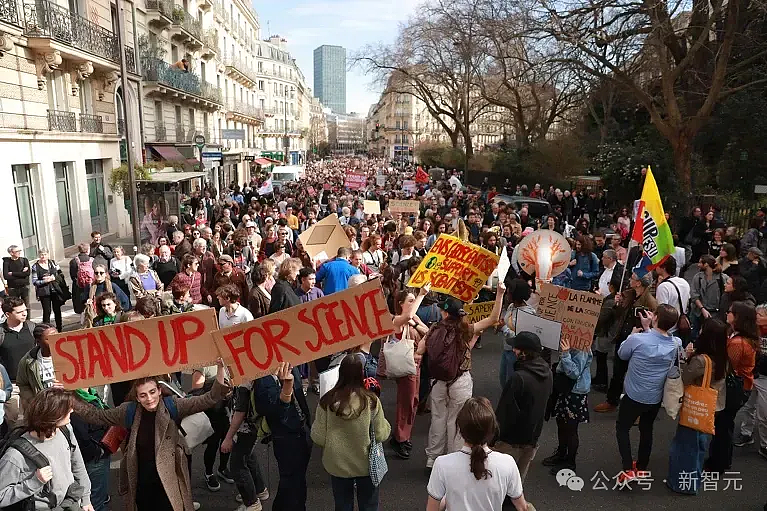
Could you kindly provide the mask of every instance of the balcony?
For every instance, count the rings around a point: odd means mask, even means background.
[[[219,48],[218,37],[218,31],[214,29],[210,29],[203,34],[201,57],[206,60],[213,58],[220,52]]]
[[[213,8],[215,17],[218,22],[223,24],[227,27],[231,26],[231,21],[229,12],[226,8],[223,2],[215,1]]]
[[[262,124],[265,118],[263,110],[255,106],[239,101],[234,101],[230,100],[228,103],[227,119],[252,124]]]
[[[24,3],[24,33],[28,38],[28,46],[36,50],[51,51],[59,51],[66,60],[79,63],[92,62],[95,69],[119,70],[120,53],[117,35],[110,31],[48,0],[37,0],[36,3]],[[126,47],[126,58],[129,71],[136,73],[134,48]],[[0,0],[0,2],[8,2],[13,0]]]
[[[19,12],[17,5],[16,0],[0,0],[0,18],[3,22],[15,25],[20,26]]]
[[[205,11],[209,11],[214,5],[214,1],[212,0],[201,0],[198,6],[201,10]]]
[[[85,133],[104,133],[104,129],[103,120],[102,116],[98,115],[82,114],[81,112],[80,116],[80,121],[81,131]]]
[[[73,132],[77,132],[76,117],[75,112],[69,112],[54,110],[47,110],[48,120],[48,129],[52,131]]]
[[[147,16],[149,24],[161,29],[165,29],[173,23],[173,16],[174,6],[172,0],[146,0]]]
[[[265,108],[264,111],[265,116],[270,117],[274,117],[278,115],[281,115],[283,113],[277,108]]]
[[[155,142],[163,142],[167,141],[167,133],[164,124],[160,123],[156,123],[154,128],[155,130]]]
[[[174,6],[172,15],[173,23],[169,31],[171,38],[186,43],[187,47],[193,51],[202,48],[203,31],[201,22],[180,6]]]
[[[202,80],[196,74],[184,71],[159,59],[148,57],[142,60],[142,74],[146,82],[144,86],[147,93],[152,93],[199,104],[202,109],[218,110],[222,104],[221,92],[219,88]]]
[[[224,54],[222,59],[226,68],[226,73],[234,79],[249,88],[255,87],[257,83],[257,74],[240,59],[237,57]]]

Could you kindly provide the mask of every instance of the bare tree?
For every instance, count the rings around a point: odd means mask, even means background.
[[[767,82],[767,78],[744,75],[751,65],[767,56],[767,49],[753,52],[751,57],[734,64],[732,57],[734,46],[749,44],[751,26],[758,17],[756,11],[758,4],[745,0],[693,0],[689,2],[672,2],[665,0],[575,0],[565,5],[551,0],[537,0],[536,18],[540,32],[552,37],[564,46],[563,59],[575,64],[583,71],[599,78],[613,80],[630,93],[648,112],[652,122],[671,145],[676,175],[683,192],[689,195],[692,188],[691,159],[693,139],[708,120],[716,104],[729,95],[757,83]]]
[[[424,7],[402,27],[395,43],[391,45],[368,46],[352,57],[353,65],[360,65],[375,77],[381,85],[385,85],[385,94],[411,94],[424,103],[428,112],[447,133],[454,148],[458,147],[460,138],[468,160],[473,155],[472,126],[484,113],[488,104],[476,88],[475,79],[479,62],[482,58],[475,43],[475,36],[478,32],[478,18],[472,15],[471,9],[457,9],[458,0],[441,0]],[[477,5],[479,0],[472,0]]]

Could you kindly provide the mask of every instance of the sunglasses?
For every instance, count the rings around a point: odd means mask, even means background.
[[[104,275],[107,273],[103,272],[97,272],[99,271],[93,273],[96,275]]]

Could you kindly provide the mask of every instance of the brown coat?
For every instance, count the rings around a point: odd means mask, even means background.
[[[155,421],[155,447],[157,471],[169,500],[175,511],[189,511],[194,510],[186,454],[187,448],[184,440],[166,408],[162,399],[158,406]],[[135,509],[138,475],[138,468],[136,440],[142,415],[143,407],[137,403],[134,422],[128,437],[120,467],[119,494],[123,496],[126,510],[131,511]],[[73,410],[87,423],[105,426],[124,426],[128,407],[128,401],[116,408],[100,410],[77,399]],[[184,398],[171,397],[176,401],[179,421],[185,417],[211,408],[226,395],[226,388],[216,382],[208,393],[200,396]]]
[[[222,286],[231,284],[238,288],[240,292],[240,303],[247,308],[249,301],[249,289],[246,276],[244,272],[238,268],[233,268],[229,276],[225,275],[221,272],[217,272],[214,277],[213,294],[214,295],[216,290]],[[214,303],[217,303],[217,299],[214,297]]]

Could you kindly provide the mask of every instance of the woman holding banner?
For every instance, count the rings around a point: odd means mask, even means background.
[[[225,371],[223,363],[219,361],[216,379],[210,391],[202,396],[183,398],[173,396],[163,397],[158,377],[141,378],[135,381],[127,401],[114,409],[98,409],[78,399],[74,401],[74,411],[87,423],[106,426],[126,427],[129,432],[120,469],[120,494],[126,494],[123,501],[127,511],[190,511],[194,509],[192,498],[186,447],[178,428],[181,419],[212,407],[227,395],[229,388],[224,381]]]

